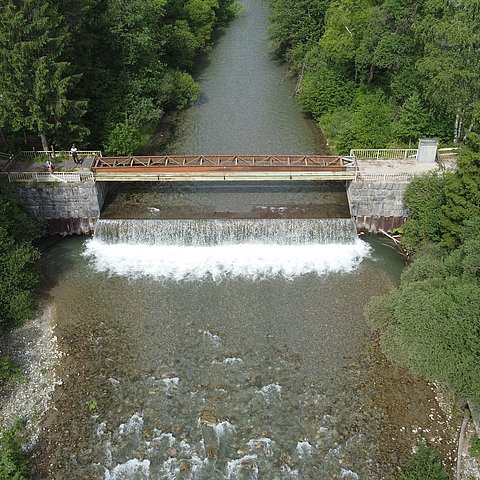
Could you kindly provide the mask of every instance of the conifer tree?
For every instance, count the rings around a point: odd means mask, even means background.
[[[422,105],[419,95],[417,93],[413,93],[404,103],[401,109],[399,121],[394,124],[394,131],[398,139],[402,141],[407,141],[410,145],[412,141],[416,142],[419,138],[428,134],[428,128],[430,120],[430,116],[426,110]]]
[[[77,137],[86,131],[81,127],[80,120],[86,110],[86,102],[72,99],[70,94],[80,75],[72,74],[70,63],[64,60],[62,55],[68,40],[68,33],[54,5],[47,0],[25,0],[18,2],[7,0],[2,9],[0,18],[0,126],[16,131],[22,128],[32,131],[39,135],[44,149],[48,149],[47,136],[54,135],[63,130],[72,133]]]

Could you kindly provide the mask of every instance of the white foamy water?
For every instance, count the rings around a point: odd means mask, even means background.
[[[232,460],[227,463],[227,479],[237,479],[242,469],[251,473],[250,478],[257,478],[258,472],[257,459],[257,455],[245,455],[243,458],[237,459]]]
[[[129,420],[128,422],[120,425],[117,432],[121,435],[132,434],[140,435],[143,430],[144,423],[143,419],[141,415],[136,412]]]
[[[303,459],[310,455],[311,455],[314,450],[315,446],[314,448],[308,441],[302,441],[297,443],[296,450],[299,457],[299,458]]]
[[[214,429],[216,434],[217,441],[220,445],[221,438],[227,433],[234,433],[235,431],[235,427],[231,423],[227,421],[223,421],[214,425]]]
[[[137,459],[131,459],[126,462],[122,464],[118,464],[116,467],[111,470],[105,469],[104,480],[124,480],[139,479],[143,479],[148,480],[150,473],[150,460],[145,460],[141,461]]]
[[[271,439],[267,437],[262,437],[260,438],[256,438],[249,440],[247,444],[250,448],[258,450],[259,449],[263,449],[266,455],[268,456],[272,456],[273,454],[273,449],[275,445],[275,442]]]
[[[236,357],[228,357],[223,360],[224,365],[225,364],[232,365],[236,364],[237,365],[244,365],[244,363],[243,359]]]
[[[359,239],[351,244],[285,245],[269,244],[251,244],[195,246],[149,245],[107,244],[94,238],[88,240],[83,254],[91,259],[91,263],[96,270],[111,274],[132,277],[151,277],[156,279],[193,280],[211,278],[217,281],[227,277],[255,279],[280,276],[290,279],[309,273],[320,275],[336,272],[350,272],[357,268],[370,251],[369,245]]]
[[[161,380],[165,386],[165,390],[167,394],[172,394],[174,391],[178,386],[180,379],[177,377],[170,377],[168,378],[164,378]]]
[[[340,473],[342,480],[343,478],[353,480],[358,480],[359,478],[358,474],[354,472],[351,470],[342,468]]]
[[[278,395],[280,398],[281,394],[282,388],[280,385],[276,384],[269,384],[264,386],[260,389],[255,391],[265,396],[270,396],[268,395],[274,394]]]

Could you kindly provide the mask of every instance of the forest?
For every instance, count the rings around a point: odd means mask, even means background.
[[[37,146],[62,148],[74,142],[85,148],[101,149],[111,154],[129,154],[141,150],[166,112],[183,108],[199,96],[199,88],[191,74],[199,54],[210,49],[213,30],[234,16],[239,5],[232,0],[44,0],[2,0],[0,25],[0,150],[15,151],[38,135]],[[300,108],[319,122],[333,152],[345,153],[351,148],[374,148],[415,145],[419,137],[436,137],[445,145],[464,142],[467,133],[478,126],[480,81],[479,31],[480,17],[477,1],[450,2],[433,0],[270,0],[272,7],[270,35],[272,53],[298,75],[297,97]]]
[[[480,116],[480,10],[477,1],[411,0],[272,0],[273,12],[270,36],[276,57],[287,63],[299,76],[297,95],[301,109],[315,118],[322,128],[332,148],[339,153],[346,153],[352,148],[380,148],[392,146],[415,146],[419,137],[437,137],[444,146],[463,142],[468,132],[478,128]]]
[[[95,147],[113,154],[130,154],[143,146],[166,111],[183,108],[198,97],[199,88],[190,74],[199,53],[209,49],[213,30],[228,21],[236,12],[233,0],[0,0],[0,150],[13,151],[25,146],[25,141],[36,136],[43,149],[65,147],[74,142],[84,148]]]

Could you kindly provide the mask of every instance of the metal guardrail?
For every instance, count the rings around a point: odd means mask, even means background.
[[[7,172],[11,165],[12,165],[17,161],[18,157],[18,151],[16,154],[12,154],[0,153],[0,160],[7,161],[5,165],[0,169],[0,171],[5,172],[6,170]]]
[[[95,173],[95,181],[102,181],[111,182],[120,181],[124,182],[139,181],[158,181],[167,182],[190,181],[261,181],[316,180],[355,180],[355,172],[339,171],[233,171],[229,171],[177,172],[118,172],[104,171]]]
[[[24,160],[31,161],[35,159],[42,159],[63,157],[67,158],[71,158],[70,150],[52,151],[40,151],[19,151],[19,160]],[[89,156],[102,158],[102,152],[100,151],[90,150],[80,151],[80,149],[77,153],[79,157],[85,157]]]
[[[92,182],[96,181],[92,172],[59,172],[55,173],[45,172],[0,172],[0,178],[3,182],[14,183],[76,183],[81,182],[86,183]]]
[[[357,178],[362,181],[385,181],[383,182],[392,181],[411,181],[415,176],[415,174],[404,173],[398,174],[365,174],[359,173]]]
[[[350,152],[350,156],[356,159],[365,160],[398,160],[410,158],[416,158],[419,149],[351,149]]]
[[[347,157],[314,155],[209,155],[189,156],[174,155],[170,156],[151,156],[110,157],[96,158],[91,167],[97,181],[187,181],[230,180],[280,180],[307,179],[346,180],[353,179],[357,172],[355,159]]]

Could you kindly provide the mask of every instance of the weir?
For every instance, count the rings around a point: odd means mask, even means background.
[[[299,245],[339,243],[344,244],[352,243],[357,239],[355,223],[350,217],[341,219],[233,219],[219,220],[213,219],[191,220],[108,220],[102,219],[97,222],[95,233],[95,238],[107,244],[118,243],[156,245],[198,246],[252,244]]]

